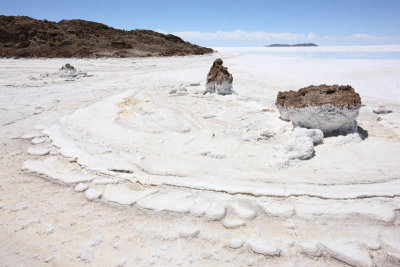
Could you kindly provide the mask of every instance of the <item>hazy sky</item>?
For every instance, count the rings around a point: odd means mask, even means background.
[[[273,43],[286,43],[313,42],[323,45],[356,45],[379,44],[400,44],[400,0],[335,0],[251,1],[225,1],[159,0],[155,1],[147,0],[136,1],[74,0],[0,0],[0,14],[9,15],[25,15],[40,19],[47,19],[53,21],[76,18],[100,22],[116,28],[120,28],[128,30],[139,28],[175,34],[188,41],[207,46],[260,46]]]

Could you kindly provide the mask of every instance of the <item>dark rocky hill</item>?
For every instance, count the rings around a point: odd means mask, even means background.
[[[0,15],[0,57],[7,57],[116,57],[135,57],[158,56],[189,55],[199,55],[213,52],[212,49],[199,46],[184,41],[180,38],[170,34],[166,35],[149,30],[134,30],[128,31],[116,29],[100,23],[82,20],[63,20],[57,23],[45,20],[38,20],[24,16],[4,16]]]

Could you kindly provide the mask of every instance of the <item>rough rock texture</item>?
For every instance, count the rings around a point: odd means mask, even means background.
[[[63,77],[72,77],[76,76],[76,70],[73,66],[68,63],[66,65],[61,67],[60,72],[60,76]]]
[[[43,21],[24,16],[0,16],[0,57],[7,57],[116,57],[135,57],[158,56],[187,55],[199,55],[213,52],[212,49],[199,46],[184,41],[179,37],[169,34],[167,35],[148,30],[135,30],[127,31],[112,28],[100,23],[93,22],[82,20],[62,20],[58,22]]]
[[[232,86],[233,78],[232,74],[229,73],[227,67],[222,66],[223,62],[222,59],[218,58],[213,63],[207,76],[206,87],[206,91],[212,93],[214,93],[223,94],[223,95],[232,93]]]
[[[361,106],[361,99],[358,93],[356,93],[352,87],[348,85],[343,86],[335,85],[330,86],[323,84],[319,86],[309,86],[296,91],[279,92],[275,103],[280,113],[282,119],[292,121],[295,126],[299,126],[307,128],[320,129],[325,133],[329,133],[337,131],[342,132],[351,132],[357,129],[356,117],[358,116],[359,109]]]
[[[355,92],[353,88],[349,85],[333,85],[331,86],[324,84],[317,86],[312,85],[304,88],[302,88],[297,91],[287,91],[278,93],[277,99],[275,104],[279,106],[297,108],[302,108],[310,106],[319,106],[326,105],[330,104],[339,106],[340,105],[348,107],[359,107],[361,104],[361,99],[358,93]]]

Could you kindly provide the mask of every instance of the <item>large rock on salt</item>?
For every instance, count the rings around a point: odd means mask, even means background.
[[[61,67],[60,72],[59,72],[61,77],[70,78],[75,77],[76,75],[76,70],[73,66],[68,63],[66,65]]]
[[[228,72],[227,68],[222,66],[223,62],[222,59],[218,58],[213,63],[207,76],[206,87],[206,92],[222,94],[222,95],[231,94],[232,92],[232,86],[233,76]]]
[[[354,131],[358,128],[356,120],[361,106],[361,99],[358,93],[356,93],[352,87],[348,85],[344,86],[334,85],[330,86],[323,84],[319,86],[309,86],[296,91],[291,91],[279,92],[275,104],[279,111],[282,119],[292,121],[295,126],[322,130],[324,133],[341,132],[345,133]]]

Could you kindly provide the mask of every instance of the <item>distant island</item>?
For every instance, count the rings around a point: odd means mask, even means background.
[[[264,47],[315,47],[319,45],[312,43],[301,43],[299,44],[292,44],[294,45],[286,44],[275,44],[267,45]]]

